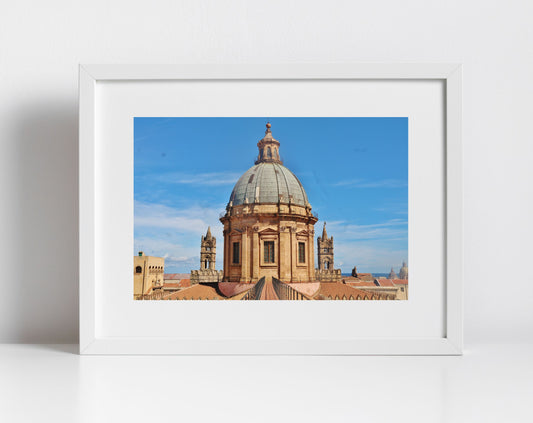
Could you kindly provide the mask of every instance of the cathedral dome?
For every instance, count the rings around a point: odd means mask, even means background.
[[[304,189],[301,183],[293,173],[279,162],[271,162],[261,161],[249,169],[240,177],[233,190],[230,197],[230,204],[233,206],[249,203],[289,203],[306,207],[308,204],[308,199]]]

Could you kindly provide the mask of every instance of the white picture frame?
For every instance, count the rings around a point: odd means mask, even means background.
[[[463,305],[462,294],[463,272],[463,227],[461,117],[461,65],[455,64],[289,64],[279,65],[80,65],[79,72],[79,222],[80,354],[261,354],[418,355],[461,355],[463,348]],[[101,84],[123,81],[174,81],[218,80],[223,81],[257,80],[310,81],[336,80],[341,81],[415,81],[435,80],[442,81],[444,88],[444,132],[445,147],[442,152],[445,187],[442,193],[444,208],[443,237],[442,241],[444,254],[443,260],[445,291],[442,296],[444,315],[444,329],[441,336],[427,337],[398,336],[385,338],[363,336],[329,339],[323,336],[299,338],[265,336],[259,335],[247,338],[208,336],[191,337],[161,336],[149,337],[126,334],[101,334],[98,328],[107,325],[102,317],[97,297],[97,283],[101,264],[98,258],[99,245],[106,240],[96,235],[100,224],[97,211],[98,198],[101,194],[97,180],[111,176],[100,173],[98,146],[101,130],[97,121],[99,102],[97,87]]]

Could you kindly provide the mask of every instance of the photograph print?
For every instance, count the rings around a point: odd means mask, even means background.
[[[193,117],[135,117],[134,122],[134,201],[133,300],[408,300],[408,119],[403,117]]]

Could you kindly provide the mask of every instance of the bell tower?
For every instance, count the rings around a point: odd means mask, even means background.
[[[334,253],[333,236],[329,238],[328,237],[326,229],[326,223],[324,223],[322,235],[317,238],[318,256],[318,268],[320,271],[325,270],[333,270],[334,262]]]
[[[211,231],[209,226],[206,235],[201,238],[200,267],[201,270],[212,269],[210,270],[215,270],[216,256],[216,238],[212,236]]]

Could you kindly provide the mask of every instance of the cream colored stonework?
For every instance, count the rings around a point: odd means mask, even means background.
[[[310,206],[304,207],[287,204],[245,204],[237,206],[228,206],[226,214],[220,219],[224,226],[224,281],[233,282],[257,282],[262,276],[273,277],[288,282],[308,282],[314,280],[314,225],[318,219],[312,214]],[[272,263],[265,261],[265,242],[274,242],[274,259]],[[233,259],[233,246],[235,242],[239,243],[239,258]],[[303,244],[304,253],[302,258],[299,249],[299,243]]]
[[[134,264],[133,268],[134,278],[134,299],[140,299],[144,295],[150,295],[155,290],[162,288],[164,281],[164,258],[160,257],[146,256],[141,252],[136,256],[134,256]]]

